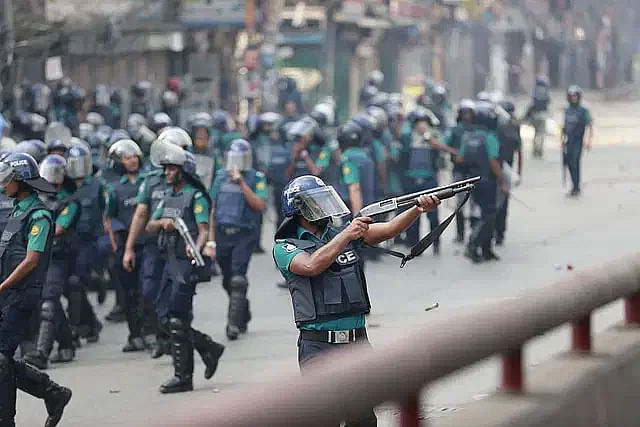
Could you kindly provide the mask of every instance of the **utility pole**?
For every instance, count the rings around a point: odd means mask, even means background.
[[[3,36],[2,57],[0,60],[0,82],[2,85],[2,100],[7,99],[4,93],[11,93],[14,85],[13,83],[14,79],[13,66],[15,47],[15,26],[13,0],[3,0],[2,9],[2,28]]]

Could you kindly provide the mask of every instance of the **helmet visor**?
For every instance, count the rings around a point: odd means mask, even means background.
[[[67,161],[67,169],[69,177],[73,179],[83,178],[92,175],[92,161],[91,156],[82,156],[72,157],[70,156]]]
[[[296,203],[298,203],[302,216],[309,221],[315,221],[330,217],[339,217],[349,215],[350,211],[332,186],[326,186],[301,192],[296,197]]]
[[[252,155],[250,151],[242,152],[234,152],[230,151],[227,153],[226,164],[226,169],[229,170],[234,170],[234,169],[242,171],[245,170],[250,169],[252,165]]]
[[[0,188],[4,189],[10,183],[13,178],[15,173],[14,168],[7,164],[8,163],[0,162]]]
[[[154,167],[160,167],[166,165],[172,165],[183,166],[186,159],[185,152],[181,147],[162,140],[157,140],[151,145],[150,152],[150,158],[151,162]]]
[[[53,184],[62,184],[64,180],[65,172],[65,168],[63,163],[56,165],[51,162],[44,162],[40,167],[40,176],[50,183]]]

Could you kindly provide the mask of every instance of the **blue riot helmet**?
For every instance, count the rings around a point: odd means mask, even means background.
[[[26,153],[32,157],[38,162],[42,160],[47,154],[47,148],[43,141],[32,139],[23,141],[17,144],[15,152]]]
[[[361,104],[366,105],[368,105],[369,101],[375,97],[378,93],[379,91],[375,86],[371,85],[366,85],[368,86],[363,87],[360,93],[360,100]]]
[[[149,124],[150,129],[155,133],[159,133],[166,128],[173,126],[173,121],[169,115],[163,112],[158,112],[153,115]]]
[[[222,110],[215,110],[212,115],[212,127],[217,130],[223,134],[229,132],[232,128],[231,123],[231,119],[229,115],[226,111]]]
[[[67,155],[67,174],[72,179],[81,179],[92,175],[93,171],[93,164],[90,150],[84,144],[72,144],[71,148],[69,148]]]
[[[106,145],[110,146],[114,143],[122,139],[130,139],[130,137],[127,131],[123,129],[116,129],[111,132],[111,133],[108,141]]]
[[[80,123],[78,127],[78,137],[85,140],[88,140],[95,130],[94,126],[88,123]]]
[[[314,134],[314,125],[318,125],[312,120],[307,120],[301,119],[296,121],[291,125],[287,131],[287,140],[295,142],[295,141],[304,140],[310,141]]]
[[[385,108],[389,102],[389,94],[385,92],[380,91],[371,98],[367,104],[369,106],[376,106],[381,108]]]
[[[188,133],[184,129],[177,127],[169,127],[164,130],[158,135],[157,140],[167,142],[185,149],[190,147],[193,145],[192,140]]]
[[[110,138],[113,131],[111,127],[106,125],[98,127],[91,137],[95,142],[91,145],[96,145],[103,146],[108,144]]]
[[[55,188],[40,176],[37,163],[33,157],[26,153],[12,153],[5,157],[0,164],[0,188],[5,188],[13,180],[25,183],[34,189],[38,191],[49,193],[56,193]]]
[[[286,185],[283,191],[281,200],[282,212],[285,217],[290,218],[296,215],[301,215],[307,220],[311,222],[333,217],[338,217],[349,215],[350,211],[332,186],[327,186],[320,178],[310,175],[306,175],[294,179]]]
[[[183,171],[190,177],[197,182],[201,182],[201,180],[197,173],[197,165],[195,156],[192,152],[185,151],[185,161],[182,167]]]
[[[398,93],[392,93],[390,94],[389,95],[388,104],[390,105],[394,105],[399,107],[402,108],[403,104],[404,103],[402,94]]]
[[[567,99],[570,104],[575,105],[579,104],[581,101],[583,92],[580,86],[576,85],[572,85],[568,88],[567,93]],[[574,101],[574,97],[577,97],[576,101]]]
[[[536,86],[540,86],[549,87],[550,85],[549,79],[544,75],[540,75],[536,77],[536,81],[535,82]]]
[[[261,114],[258,118],[258,125],[261,131],[269,133],[274,131],[278,129],[282,121],[282,117],[280,114],[273,112],[266,112]]]
[[[382,84],[384,80],[384,74],[379,70],[374,70],[369,74],[368,79],[368,83],[373,86],[374,86],[379,89]]]
[[[352,147],[358,147],[362,146],[363,140],[363,134],[364,132],[362,128],[356,121],[350,120],[338,128],[337,135],[337,139],[340,149],[344,151],[345,150]]]
[[[65,145],[69,146],[72,134],[69,128],[60,122],[51,122],[48,126],[45,132],[44,138],[44,142],[47,143],[52,140],[61,140]]]
[[[354,115],[351,120],[359,125],[365,133],[373,131],[376,123],[374,118],[365,112],[361,112]]]
[[[39,169],[39,173],[41,177],[51,184],[56,185],[63,184],[66,173],[67,162],[63,156],[56,154],[51,154],[46,156],[40,164]]]
[[[252,149],[250,143],[243,139],[234,139],[231,143],[225,157],[225,168],[228,170],[236,170],[243,171],[251,168],[253,163],[252,154]]]

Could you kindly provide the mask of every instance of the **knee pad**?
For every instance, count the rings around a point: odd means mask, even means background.
[[[189,327],[186,321],[180,318],[173,317],[169,320],[169,324],[171,335],[178,337],[180,339],[186,339],[188,336],[188,331]]]
[[[239,292],[246,293],[246,292],[248,288],[248,282],[246,276],[235,275],[237,276],[232,276],[232,277],[230,281],[230,285],[232,292]]]
[[[42,321],[50,321],[50,322],[54,320],[57,309],[58,308],[56,302],[49,300],[44,300],[41,305],[40,315]]]

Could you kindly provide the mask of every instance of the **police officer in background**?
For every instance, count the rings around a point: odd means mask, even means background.
[[[15,361],[13,357],[17,347],[23,339],[24,326],[39,303],[50,257],[54,227],[51,213],[38,197],[37,192],[55,193],[55,189],[39,176],[37,164],[31,156],[21,153],[15,153],[6,157],[0,164],[0,187],[7,195],[15,200],[14,207],[0,240],[0,262],[1,268],[0,281],[0,426],[13,427],[16,410],[16,388],[26,392],[45,401],[49,416],[45,423],[45,427],[56,426],[60,420],[64,409],[71,397],[71,390],[54,383],[48,376],[22,362]]]
[[[146,118],[150,116],[151,110],[150,99],[152,87],[150,81],[139,81],[132,85],[130,89],[130,93],[131,97],[129,110],[131,114],[137,113]]]
[[[193,354],[194,348],[201,356],[205,365],[205,379],[210,379],[217,369],[218,361],[224,350],[224,346],[215,342],[207,335],[191,327],[193,319],[193,297],[195,293],[196,284],[203,279],[191,262],[193,254],[188,251],[184,242],[175,229],[175,219],[179,217],[183,219],[199,251],[203,248],[209,236],[209,223],[210,202],[202,184],[197,178],[194,161],[189,159],[188,152],[177,146],[166,141],[156,141],[152,147],[151,154],[154,165],[163,166],[167,185],[170,187],[146,227],[148,233],[161,233],[165,262],[158,301],[156,308],[159,319],[168,319],[170,333],[174,371],[174,376],[160,386],[160,393],[175,393],[193,390]]]
[[[68,279],[66,294],[69,304],[68,310],[70,323],[75,335],[86,338],[90,342],[97,342],[102,325],[97,319],[87,296],[86,289],[89,282],[93,266],[96,261],[97,245],[97,239],[104,234],[103,217],[105,202],[104,188],[100,180],[92,176],[93,172],[93,165],[91,153],[84,145],[77,144],[70,147],[67,154],[67,174],[74,182],[77,189],[71,197],[80,204],[80,213],[75,226],[75,230],[77,237],[77,250],[73,258],[75,260],[72,272]]]
[[[317,125],[313,119],[307,117],[299,120],[292,124],[286,135],[289,141],[292,160],[286,172],[288,179],[309,174],[319,176],[322,172],[322,168],[318,166],[317,161],[322,151],[322,147],[314,143],[315,128]]]
[[[565,117],[564,126],[562,132],[562,141],[564,153],[564,162],[567,168],[568,166],[573,186],[567,197],[575,197],[579,196],[581,192],[580,183],[581,159],[583,147],[590,151],[592,145],[593,135],[592,117],[590,111],[581,104],[582,100],[582,89],[574,84],[567,90],[567,98],[569,105],[565,111]],[[585,135],[587,136],[585,145]]]
[[[517,154],[518,160],[517,174],[520,178],[522,176],[523,158],[521,149],[522,145],[522,141],[520,133],[520,123],[516,116],[515,104],[511,101],[507,100],[500,103],[500,105],[510,116],[510,120],[499,125],[498,131],[499,149],[499,158],[500,164],[503,170],[507,167],[513,171],[515,154]],[[495,226],[495,243],[499,246],[503,244],[506,227],[506,221],[508,209],[509,195],[502,193],[498,193],[498,207]]]
[[[493,104],[485,102],[476,103],[475,128],[463,134],[458,160],[468,177],[479,176],[483,179],[477,183],[473,195],[473,200],[481,209],[481,218],[474,226],[467,247],[465,255],[475,263],[500,259],[492,250],[492,243],[496,212],[497,195],[498,191],[509,193],[503,182],[502,170],[499,161],[499,144],[495,134],[498,120]],[[481,248],[482,254],[478,252]]]
[[[340,189],[341,189],[342,198],[350,207],[352,212],[357,213],[365,206],[371,203],[375,202],[375,165],[373,161],[363,150],[361,146],[363,141],[363,132],[361,127],[353,121],[349,121],[339,128],[337,137],[342,153],[342,163],[341,167],[342,173]]]
[[[128,271],[123,268],[123,259],[128,230],[136,208],[136,201],[138,190],[143,179],[140,169],[142,161],[142,152],[136,143],[132,140],[120,140],[110,147],[109,155],[112,159],[120,164],[123,174],[119,180],[108,186],[105,211],[105,223],[115,257],[116,270],[125,296],[125,310],[129,333],[128,339],[121,351],[126,352],[144,351],[146,347],[142,337],[142,319],[140,297],[140,273],[138,267]],[[134,251],[141,256],[142,250],[142,240],[134,242]]]
[[[159,233],[145,233],[144,229],[150,217],[157,209],[164,196],[167,186],[162,168],[156,167],[145,175],[137,195],[135,211],[131,223],[122,260],[124,269],[132,273],[140,261],[140,267],[145,320],[149,324],[155,324],[156,341],[150,343],[152,359],[158,358],[165,354],[171,354],[168,317],[158,318],[156,306],[156,302],[159,297],[163,271],[165,267],[165,259],[160,253],[158,246]],[[182,128],[170,127],[160,133],[158,140],[186,149],[192,146],[191,138]],[[136,245],[142,236],[144,242],[141,260],[136,252]]]
[[[402,140],[404,165],[406,165],[404,190],[410,193],[429,188],[437,187],[437,173],[433,156],[434,150],[441,150],[457,155],[457,151],[439,142],[436,128],[439,123],[436,117],[427,108],[419,107],[410,114],[410,122],[411,128],[410,133],[405,133]],[[413,245],[419,242],[420,230],[420,223],[416,220],[407,232],[408,244]],[[433,210],[427,215],[430,223],[431,231],[439,226],[438,210]],[[438,256],[440,247],[439,239],[435,239],[433,246],[434,254]]]
[[[367,217],[356,218],[347,226],[336,228],[332,225],[331,218],[345,216],[351,213],[333,188],[325,185],[321,179],[313,176],[303,176],[295,179],[288,184],[282,195],[282,209],[286,218],[277,231],[273,253],[275,262],[286,281],[291,294],[296,325],[300,331],[298,342],[298,362],[303,372],[322,356],[348,347],[354,343],[368,344],[364,315],[371,309],[366,281],[359,257],[360,242],[375,245],[392,238],[407,229],[422,213],[435,210],[440,201],[434,196],[420,196],[418,206],[407,210],[389,222],[372,224],[372,219]],[[372,411],[362,420],[347,420],[346,426],[377,426],[377,419]]]
[[[216,147],[212,144],[210,131],[212,123],[212,118],[207,112],[202,112],[196,114],[190,118],[190,133],[193,143],[189,150],[194,154],[196,161],[196,171],[201,181],[208,191],[211,187],[216,173],[222,166],[221,154]]]
[[[546,122],[550,102],[549,87],[549,79],[545,76],[538,76],[536,80],[531,103],[526,113],[525,118],[531,122],[535,130],[533,149],[533,154],[534,158],[540,158],[543,156],[544,142],[546,134]]]
[[[474,128],[475,108],[475,104],[472,100],[466,99],[460,102],[458,109],[456,121],[456,126],[451,129],[447,134],[445,138],[445,143],[450,147],[456,150],[460,150],[463,137],[467,132],[472,132]],[[456,227],[457,233],[455,243],[464,243],[465,239],[465,216],[462,208],[456,213]],[[453,163],[453,180],[458,181],[463,180],[467,175],[462,164],[456,161],[456,156],[451,156]]]
[[[69,200],[75,185],[66,176],[66,160],[58,154],[47,155],[40,166],[40,176],[56,188],[57,193],[48,197],[40,196],[51,209],[55,220],[55,228],[52,247],[52,255],[43,289],[42,298],[40,305],[40,319],[36,350],[25,355],[25,360],[40,369],[47,369],[50,355],[54,344],[54,340],[58,340],[58,352],[51,362],[63,363],[73,361],[75,350],[72,333],[60,299],[63,295],[65,284],[71,270],[73,259],[73,228],[80,208],[76,200]]]
[[[236,340],[240,333],[246,332],[248,323],[251,317],[247,295],[248,288],[247,271],[252,254],[258,242],[260,218],[266,207],[267,191],[265,174],[252,168],[252,153],[250,143],[239,138],[232,143],[226,155],[225,169],[219,171],[210,192],[212,202],[211,217],[209,223],[209,238],[211,249],[215,249],[215,256],[223,276],[223,287],[229,296],[228,322],[225,333],[230,340]]]

